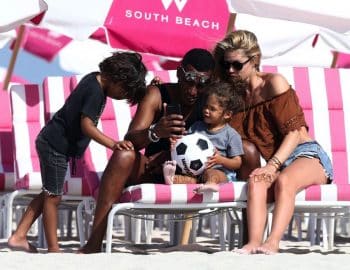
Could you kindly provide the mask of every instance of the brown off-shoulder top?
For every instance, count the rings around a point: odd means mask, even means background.
[[[255,144],[264,158],[266,160],[270,159],[277,150],[286,134],[291,131],[299,129],[304,126],[308,129],[304,114],[295,91],[291,88],[285,92],[270,99],[254,105],[239,112],[233,116],[230,125],[240,133],[241,137]]]

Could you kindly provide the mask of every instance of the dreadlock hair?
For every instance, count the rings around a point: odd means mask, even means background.
[[[121,87],[125,90],[125,98],[129,103],[133,105],[139,103],[144,96],[146,91],[146,85],[145,78],[147,71],[145,66],[142,61],[142,57],[139,53],[125,52],[114,52],[113,55],[103,60],[99,65],[100,71],[102,76],[114,83],[121,83]]]

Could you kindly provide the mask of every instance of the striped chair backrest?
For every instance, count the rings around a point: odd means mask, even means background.
[[[350,180],[349,176],[350,160],[350,78],[350,69],[338,69],[311,67],[270,67],[263,67],[262,71],[278,72],[285,76],[297,93],[300,102],[304,110],[310,130],[310,134],[315,138],[330,156],[334,169],[334,183],[339,187],[325,186],[313,186],[302,192],[306,200],[321,200],[326,189],[329,197],[335,200],[349,200],[350,196]]]
[[[11,87],[11,96],[12,118],[14,142],[14,150],[15,172],[16,181],[15,184],[17,189],[40,189],[41,187],[40,163],[35,146],[35,140],[38,133],[44,125],[44,115],[43,92],[42,87],[38,85],[33,85],[27,84],[25,85],[15,85]]]
[[[13,138],[12,128],[11,111],[10,98],[9,91],[4,91],[0,90],[0,152],[0,192],[7,190],[12,190],[14,185],[14,173],[13,150],[13,143],[12,136]]]

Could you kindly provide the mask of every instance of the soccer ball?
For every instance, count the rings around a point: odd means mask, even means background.
[[[171,150],[171,158],[177,162],[177,166],[181,169],[182,173],[188,175],[193,176],[197,176],[203,173],[207,159],[214,154],[215,147],[212,143],[206,136],[199,133],[195,133],[184,136],[176,142],[175,147]]]

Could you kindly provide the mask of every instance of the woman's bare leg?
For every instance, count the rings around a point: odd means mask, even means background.
[[[58,213],[58,206],[61,200],[61,196],[56,196],[50,195],[45,193],[44,203],[43,210],[43,225],[48,246],[48,252],[60,252],[57,235]]]
[[[250,179],[248,183],[247,214],[247,220],[249,239],[248,243],[244,245],[241,249],[237,250],[238,253],[247,254],[255,253],[262,243],[264,230],[265,228],[267,217],[267,203],[270,199],[269,193],[270,191],[268,190],[269,186],[263,181],[256,182],[254,179]]]
[[[44,193],[42,192],[31,201],[22,217],[20,222],[15,231],[12,235],[8,240],[8,246],[13,249],[18,249],[29,252],[37,252],[37,249],[28,242],[27,238],[27,234],[32,225],[42,212],[43,208],[44,200]]]
[[[245,180],[249,179],[249,176],[252,171],[257,168],[261,167],[260,157],[260,153],[254,144],[246,140],[243,140],[243,146],[244,154],[242,157],[242,163],[241,168],[237,171],[237,175],[238,179]],[[248,241],[249,237],[248,233],[247,218],[247,211],[246,209],[242,209],[242,218],[243,228],[242,232],[241,232],[243,236],[242,239],[242,244],[244,245],[249,242]]]
[[[263,245],[258,248],[258,251],[267,254],[272,254],[278,252],[279,248],[279,243],[293,215],[295,206],[295,197],[297,192],[313,184],[325,184],[327,180],[323,169],[318,159],[300,158],[296,160],[289,166],[281,172],[275,183],[275,204],[272,223],[271,233]]]

